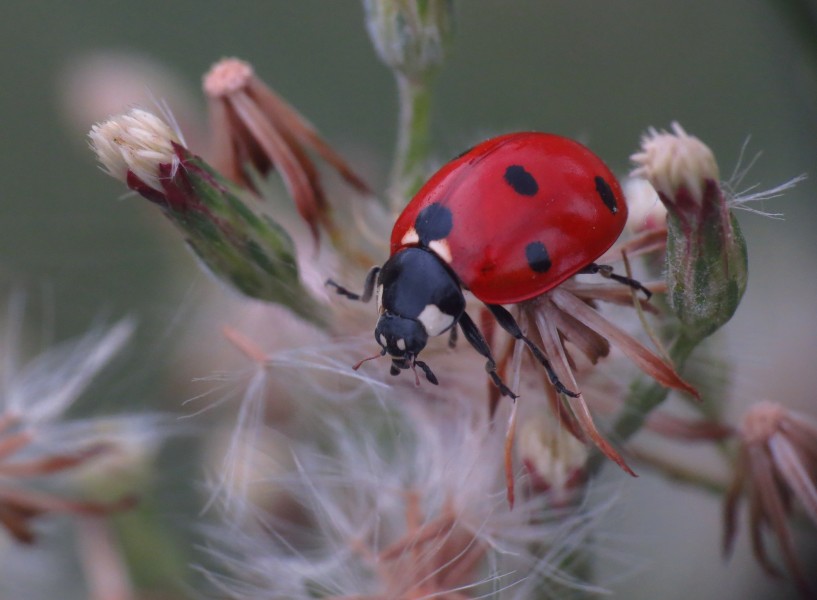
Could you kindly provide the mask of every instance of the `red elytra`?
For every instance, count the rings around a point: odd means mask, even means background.
[[[513,304],[533,298],[555,287],[595,261],[619,238],[627,218],[627,206],[618,180],[601,159],[580,143],[554,134],[524,132],[504,135],[482,142],[445,165],[423,186],[397,219],[391,235],[391,256],[410,246],[428,247],[448,265],[464,286],[483,302],[490,304]]]

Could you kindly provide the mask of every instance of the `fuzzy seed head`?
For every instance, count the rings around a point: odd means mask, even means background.
[[[203,88],[207,97],[217,98],[229,95],[245,88],[254,77],[254,72],[251,64],[236,58],[225,58],[213,65],[203,78]]]
[[[127,113],[114,117],[105,122],[94,125],[89,133],[90,144],[106,172],[116,179],[127,182],[128,171],[153,189],[162,192],[162,187],[159,180],[158,170],[159,164],[173,164],[176,160],[172,143],[179,143],[178,135],[163,120],[151,113],[140,109],[133,109]]]
[[[670,198],[674,198],[682,187],[700,204],[703,199],[706,181],[719,181],[719,169],[713,153],[709,147],[696,137],[688,134],[677,122],[672,122],[672,133],[651,128],[641,139],[641,151],[631,156],[631,160],[637,165],[631,176],[643,177],[648,180],[658,192]]]

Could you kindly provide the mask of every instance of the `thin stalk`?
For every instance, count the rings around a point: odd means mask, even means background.
[[[430,136],[431,94],[430,77],[410,78],[399,72],[395,72],[398,90],[399,114],[396,150],[391,176],[390,195],[392,211],[399,212],[424,183],[426,175],[426,168],[431,145]]]
[[[729,488],[729,482],[723,478],[710,474],[704,473],[699,469],[692,468],[663,457],[656,456],[648,452],[631,448],[628,453],[640,461],[669,479],[686,485],[700,489],[718,496],[723,496]]]
[[[629,397],[625,403],[625,406],[615,423],[613,430],[616,440],[625,441],[641,429],[648,414],[666,399],[670,390],[653,380],[648,380],[641,378],[632,385]],[[668,351],[671,359],[677,370],[681,370],[694,348],[698,345],[699,340],[695,340],[681,334],[674,342]]]

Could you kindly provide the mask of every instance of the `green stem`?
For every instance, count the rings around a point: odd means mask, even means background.
[[[615,438],[623,442],[639,431],[649,413],[666,399],[670,390],[657,382],[641,378],[632,385],[629,397],[613,428]],[[680,334],[668,351],[675,368],[680,370],[699,341]]]
[[[396,71],[399,105],[398,136],[390,186],[391,206],[394,211],[400,211],[425,182],[427,162],[430,150],[430,129],[431,95],[429,77],[412,79]]]
[[[632,384],[629,395],[613,426],[613,438],[623,443],[641,429],[649,413],[666,399],[670,390],[654,380],[641,377]],[[700,341],[680,334],[669,349],[669,355],[672,362],[676,367],[680,371],[689,356]],[[593,453],[588,462],[588,472],[592,474],[598,471],[604,462],[600,453]]]

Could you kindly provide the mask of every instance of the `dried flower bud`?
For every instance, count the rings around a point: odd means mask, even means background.
[[[632,175],[646,178],[656,190],[667,211],[667,280],[670,304],[683,325],[686,337],[698,340],[708,336],[729,320],[737,308],[745,290],[748,275],[746,246],[738,224],[731,212],[726,198],[720,187],[718,166],[710,149],[698,139],[687,134],[676,122],[672,124],[673,133],[651,130],[643,137],[641,151],[631,157],[637,166]]]
[[[740,440],[740,450],[733,480],[724,502],[724,553],[730,553],[737,531],[737,515],[742,493],[746,492],[749,508],[749,526],[754,554],[762,568],[772,576],[779,575],[779,571],[768,556],[763,531],[766,527],[778,542],[784,563],[803,597],[814,598],[814,592],[795,548],[788,522],[798,502],[813,525],[817,523],[817,424],[811,419],[772,402],[758,402],[745,413],[738,432]]]
[[[531,487],[534,492],[551,492],[554,503],[568,502],[574,490],[582,484],[585,474],[584,468],[589,453],[588,447],[575,437],[564,427],[543,415],[538,415],[533,418],[526,420],[520,429],[518,444],[518,454],[531,478]]]
[[[306,150],[312,150],[335,169],[347,183],[363,194],[371,194],[369,187],[299,112],[256,76],[250,64],[235,58],[226,58],[214,64],[203,80],[203,88],[208,100],[212,133],[213,164],[220,172],[234,181],[250,189],[255,189],[255,182],[247,173],[248,166],[264,176],[274,168],[278,171],[301,216],[309,226],[317,241],[319,224],[332,233],[334,228],[318,171]]]
[[[424,78],[442,64],[446,46],[451,34],[453,22],[453,1],[447,0],[363,0],[368,31],[379,57],[387,65],[409,79]]]
[[[106,171],[149,200],[159,205],[165,214],[183,234],[189,246],[209,270],[219,278],[250,297],[285,305],[306,318],[319,319],[320,310],[300,284],[293,243],[286,231],[266,215],[257,214],[244,201],[235,187],[216,172],[200,158],[190,153],[162,120],[146,111],[137,109],[94,126],[90,134],[91,145]]]

